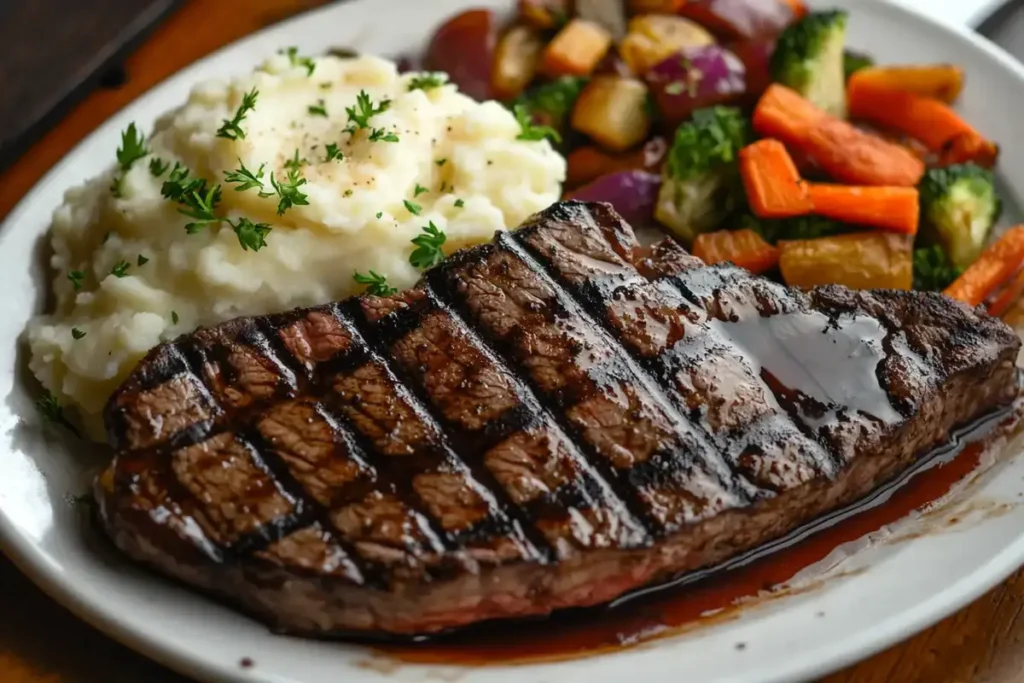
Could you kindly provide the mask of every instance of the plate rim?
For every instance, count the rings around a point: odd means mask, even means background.
[[[76,582],[66,579],[47,559],[47,555],[27,536],[19,532],[0,503],[0,551],[48,597],[103,634],[170,669],[204,681],[272,681],[257,671],[244,671],[206,656],[196,655],[154,636],[152,632],[135,630],[115,612],[104,608],[103,599],[89,597]],[[1024,531],[1017,538],[977,569],[960,577],[944,590],[891,617],[871,629],[863,629],[851,637],[792,657],[785,667],[776,667],[771,676],[761,680],[791,683],[834,672],[911,637],[981,597],[1024,564]],[[61,174],[65,166],[115,118],[150,97],[159,89],[198,83],[203,70],[229,52],[239,52],[266,39],[269,34],[288,31],[307,22],[380,6],[380,0],[350,0],[306,10],[228,43],[156,83],[116,111],[86,134],[26,192],[0,223],[0,233],[10,229]],[[888,12],[895,22],[920,22],[947,39],[965,41],[1024,85],[1024,65],[998,46],[970,29],[933,18],[917,7],[904,5],[898,0],[856,0],[882,13]],[[385,0],[390,3],[416,0]]]

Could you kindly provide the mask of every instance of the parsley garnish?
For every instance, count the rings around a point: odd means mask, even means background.
[[[310,115],[317,116],[327,117],[328,115],[325,106],[325,102],[323,99],[319,99],[316,105],[311,105],[307,107],[307,110]]]
[[[383,212],[381,211],[376,214],[376,218],[379,219],[381,219],[383,215]]]
[[[445,85],[448,81],[447,75],[442,72],[434,72],[432,73],[427,73],[415,76],[410,81],[408,87],[408,91],[419,89],[425,90],[438,87]]]
[[[304,205],[308,205],[308,197],[298,189],[298,188],[306,183],[306,179],[299,177],[297,168],[293,168],[289,170],[286,180],[278,182],[272,172],[270,176],[270,182],[275,191],[280,198],[277,209],[277,215],[283,215],[286,210],[294,206]]]
[[[258,251],[267,245],[265,238],[272,228],[266,223],[254,223],[249,219],[244,217],[239,219],[237,223],[233,223],[230,219],[227,220],[237,235],[240,244],[244,250],[249,250]]]
[[[429,192],[427,188],[420,186],[417,182],[414,189],[414,198],[419,196],[421,194]]]
[[[139,254],[137,260],[137,266],[141,267],[142,266],[146,264],[149,260],[148,258],[141,254]]]
[[[71,330],[72,337],[76,340],[79,340],[85,337],[87,333],[77,328],[73,327]]]
[[[63,413],[63,409],[58,399],[50,391],[45,391],[43,395],[36,402],[36,407],[45,420],[51,424],[63,426],[77,436],[79,436],[79,432],[66,418]]]
[[[344,154],[340,151],[338,143],[328,143],[325,148],[326,150],[326,155],[325,162],[329,162],[336,159],[340,161],[344,159]]]
[[[111,275],[112,275],[118,278],[123,278],[127,276],[127,272],[131,265],[126,261],[122,260],[115,264],[111,270]]]
[[[353,190],[351,189],[346,189],[344,193],[343,194],[344,197],[349,197],[353,195]]]
[[[174,324],[178,324],[179,320],[179,316],[176,311],[172,310],[171,313],[171,317],[173,325]]]
[[[67,273],[67,278],[72,284],[74,290],[77,291],[81,290],[85,274],[82,270],[72,270]]]
[[[289,59],[291,66],[302,66],[306,68],[307,72],[307,76],[311,76],[315,69],[316,63],[311,57],[298,56],[298,48],[294,46],[290,46],[278,52],[281,54],[285,54]]]
[[[386,276],[379,274],[370,269],[367,275],[356,271],[352,278],[359,284],[367,285],[365,292],[372,295],[379,296],[387,296],[397,293],[397,289],[388,285]]]
[[[371,117],[384,112],[390,108],[391,100],[382,100],[380,104],[375,106],[372,102],[368,93],[361,89],[356,100],[355,106],[351,107],[346,107],[346,111],[350,125],[346,130],[353,132],[358,129],[366,129],[370,128],[369,120]]]
[[[464,207],[464,201],[460,198],[455,201],[454,205],[456,208],[460,208]]]
[[[419,204],[414,203],[407,200],[403,200],[403,203],[406,209],[413,215],[417,215],[417,216],[421,214],[422,208]]]
[[[385,129],[377,128],[371,130],[371,132],[368,139],[372,142],[380,141],[389,142],[399,142],[398,136],[392,132],[386,132]]]
[[[448,161],[447,160],[446,158],[443,158],[435,160],[435,164],[440,167],[445,165],[444,164]]]
[[[294,170],[298,170],[303,165],[308,162],[304,159],[300,159],[299,155],[299,151],[296,147],[292,158],[284,162],[283,165],[285,169]]]
[[[217,223],[221,220],[215,215],[214,211],[221,198],[221,187],[218,183],[208,187],[206,180],[198,178],[190,178],[188,168],[176,163],[168,178],[161,187],[161,195],[182,205],[178,212],[197,220],[186,224],[185,229],[190,234],[196,234],[209,224]]]
[[[409,258],[410,264],[417,268],[424,269],[431,267],[444,260],[444,254],[441,248],[446,240],[445,234],[436,227],[431,220],[428,225],[422,228],[423,234],[419,235],[410,241],[418,247],[411,254]]]
[[[224,119],[222,125],[216,133],[217,137],[227,138],[232,140],[245,139],[246,136],[240,125],[245,118],[248,112],[254,109],[257,100],[258,92],[255,87],[243,96],[242,102],[236,111],[234,117],[230,120]]]
[[[153,157],[149,163],[149,172],[155,177],[160,177],[167,171],[170,166],[170,163],[158,157]]]
[[[525,106],[519,104],[514,106],[513,112],[517,121],[521,127],[521,132],[516,138],[520,140],[537,141],[549,138],[557,143],[561,143],[562,139],[558,131],[549,126],[534,124],[533,120],[531,115]]]
[[[146,148],[145,139],[139,132],[133,121],[121,134],[121,144],[116,153],[117,160],[120,172],[113,177],[110,188],[112,194],[119,199],[122,195],[122,188],[124,175],[136,161],[148,155],[150,151]]]
[[[262,197],[264,195],[263,190],[264,186],[262,178],[263,178],[265,164],[261,164],[255,173],[246,168],[240,158],[239,161],[240,168],[233,171],[225,171],[225,181],[229,183],[237,183],[239,184],[234,191],[245,191],[254,188],[259,188]]]

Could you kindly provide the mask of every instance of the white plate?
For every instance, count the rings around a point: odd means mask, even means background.
[[[530,680],[566,683],[642,679],[651,683],[680,680],[680,671],[691,681],[795,681],[831,671],[910,635],[970,602],[1024,563],[1024,510],[1015,504],[1024,493],[1024,456],[1002,461],[965,494],[967,509],[1000,509],[1001,515],[977,515],[974,522],[898,543],[881,543],[857,554],[849,564],[860,569],[823,583],[815,590],[772,601],[733,620],[611,655],[555,664],[470,669],[406,666],[385,670],[368,665],[370,654],[361,647],[272,636],[262,626],[196,595],[135,569],[110,550],[69,497],[85,491],[97,466],[108,456],[99,449],[85,454],[80,442],[65,441],[39,428],[19,337],[28,319],[42,307],[46,280],[44,233],[65,189],[98,172],[114,155],[120,130],[133,120],[148,130],[156,115],[182,102],[191,86],[201,79],[243,72],[283,45],[300,45],[305,53],[346,45],[383,54],[403,52],[420,45],[427,29],[454,11],[470,5],[508,6],[509,0],[358,0],[309,13],[250,37],[188,68],[110,119],[52,170],[9,216],[0,232],[0,285],[7,294],[0,298],[0,408],[0,541],[5,552],[51,596],[108,634],[180,671],[205,680],[308,683],[419,680],[434,676],[469,683]],[[1001,171],[1018,183],[1011,189],[1024,191],[1024,150],[1016,144],[1020,106],[1024,101],[1024,69],[1005,54],[963,30],[949,28],[875,0],[825,0],[851,9],[850,43],[886,62],[956,62],[969,73],[963,108],[967,117],[987,134],[1005,143]],[[242,669],[241,659],[252,658],[254,667]]]

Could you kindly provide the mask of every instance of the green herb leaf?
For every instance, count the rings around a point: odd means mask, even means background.
[[[308,205],[308,197],[297,188],[307,183],[306,179],[299,176],[299,171],[293,167],[288,173],[286,180],[277,181],[273,172],[270,176],[270,183],[279,198],[277,214],[282,215],[290,208],[294,206]]]
[[[388,285],[386,276],[379,274],[372,270],[369,270],[367,275],[356,271],[352,277],[356,282],[367,286],[365,292],[372,295],[379,296],[387,296],[397,293],[397,289]]]
[[[301,66],[306,68],[307,72],[307,76],[311,76],[315,69],[315,61],[309,57],[300,56],[298,53],[298,48],[294,46],[290,46],[278,52],[287,55],[292,66]]]
[[[243,96],[242,102],[236,111],[234,117],[230,120],[224,119],[222,125],[216,133],[217,137],[227,138],[233,140],[244,139],[246,136],[240,125],[242,121],[246,118],[247,113],[253,110],[257,100],[258,92],[255,87]]]
[[[435,162],[436,165],[440,167],[444,166],[448,159],[444,158],[440,158],[442,159],[437,159]]]
[[[419,204],[414,203],[407,200],[403,200],[403,203],[406,209],[413,215],[417,215],[417,216],[421,214],[422,208]]]
[[[351,189],[346,189],[344,193],[343,194],[344,197],[349,197],[353,195],[353,190]]]
[[[115,264],[111,270],[111,275],[112,275],[118,278],[123,278],[127,276],[127,272],[131,265],[126,261],[122,260]]]
[[[463,208],[464,206],[464,201],[460,198],[455,200],[454,206],[457,208]]]
[[[118,172],[112,177],[110,187],[109,185],[109,190],[115,198],[123,198],[123,184],[124,178],[122,174]]]
[[[244,250],[249,250],[258,251],[267,245],[265,238],[272,228],[266,223],[254,223],[249,219],[244,217],[233,223],[230,219],[227,222],[231,225],[237,236],[240,244]]]
[[[408,91],[412,91],[418,89],[427,90],[445,85],[448,81],[448,75],[442,72],[431,72],[416,75],[410,81],[408,87]]]
[[[517,138],[518,140],[537,141],[549,138],[556,143],[561,143],[562,139],[558,131],[550,126],[534,124],[532,116],[524,105],[518,104],[513,107],[513,112],[517,121],[520,125],[521,131]]]
[[[170,163],[158,157],[153,157],[149,163],[149,172],[155,177],[160,177],[167,171],[170,166]]]
[[[226,182],[239,184],[234,189],[239,192],[248,190],[253,188],[257,188],[262,192],[264,188],[263,178],[265,164],[261,164],[255,173],[246,168],[240,158],[239,160],[240,168],[232,171],[227,171],[224,173]]]
[[[73,327],[71,331],[72,336],[74,340],[79,340],[85,337],[87,333],[77,328]]]
[[[143,255],[139,253],[137,260],[137,266],[141,267],[147,263],[148,263],[149,259]]]
[[[80,291],[82,287],[85,274],[82,270],[72,270],[67,273],[67,278],[71,283],[75,291]]]
[[[43,419],[52,425],[59,425],[64,427],[70,431],[76,436],[80,436],[78,431],[66,418],[63,413],[63,408],[57,398],[50,391],[45,391],[43,395],[36,401],[36,407]]]
[[[380,219],[384,214],[384,212],[382,211],[378,211],[377,214],[377,220],[381,220]]]
[[[325,107],[325,103],[324,99],[319,99],[316,105],[311,105],[307,107],[308,113],[313,116],[319,116],[326,117],[328,116],[327,111]]]
[[[121,135],[121,145],[117,151],[117,160],[121,171],[128,171],[134,162],[148,155],[149,153],[145,143],[145,139],[138,131],[133,121]]]
[[[422,228],[423,233],[410,241],[417,247],[411,254],[409,260],[410,264],[417,268],[424,269],[431,267],[441,262],[444,258],[442,247],[446,240],[445,234],[436,227],[431,220],[428,225]]]
[[[180,319],[178,313],[172,309],[171,313],[171,317],[173,325],[174,324],[178,324]]]
[[[385,129],[380,128],[376,128],[371,131],[368,139],[372,142],[382,141],[395,143],[399,142],[398,136],[392,132],[386,132]]]
[[[420,186],[417,182],[414,189],[414,198],[419,196],[421,194],[429,192],[427,188]]]
[[[382,100],[379,105],[374,105],[369,95],[364,90],[360,90],[354,107],[346,107],[346,111],[351,130],[370,128],[369,120],[371,117],[384,112],[388,110],[391,104],[390,100]]]
[[[344,154],[340,151],[338,143],[328,143],[325,148],[326,150],[326,155],[325,162],[329,162],[336,159],[340,161],[344,159]]]

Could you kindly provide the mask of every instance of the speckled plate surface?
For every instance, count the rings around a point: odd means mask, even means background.
[[[202,79],[245,71],[282,45],[300,45],[305,53],[342,45],[390,56],[416,48],[443,17],[468,6],[507,7],[509,0],[356,0],[308,13],[232,45],[173,77],[112,118],[56,166],[6,219],[0,235],[0,331],[0,519],[0,547],[50,595],[96,627],[165,664],[202,680],[289,683],[450,680],[466,683],[541,681],[565,683],[634,680],[656,683],[681,680],[729,682],[796,681],[814,677],[868,655],[931,624],[974,599],[1024,563],[1024,509],[1017,504],[1024,491],[1024,460],[1012,447],[953,502],[967,522],[890,534],[840,562],[829,579],[742,611],[736,617],[616,653],[557,663],[473,668],[395,664],[360,646],[277,637],[260,625],[202,597],[139,570],[114,553],[90,524],[87,512],[73,502],[110,454],[41,429],[31,402],[35,387],[26,370],[21,335],[27,320],[44,306],[46,229],[64,190],[97,173],[119,143],[118,132],[133,120],[148,129],[157,115],[183,101],[191,86]],[[974,125],[1005,144],[1001,167],[1012,197],[1024,192],[1024,150],[1015,144],[1024,94],[1024,67],[966,30],[951,28],[877,0],[838,0],[812,4],[844,6],[851,10],[850,43],[886,62],[956,62],[970,75],[961,108]]]

